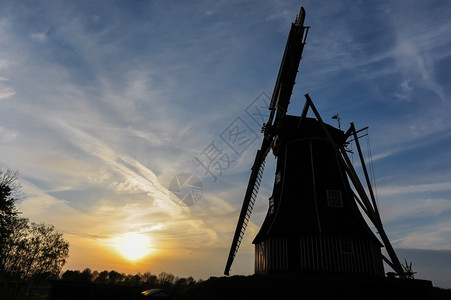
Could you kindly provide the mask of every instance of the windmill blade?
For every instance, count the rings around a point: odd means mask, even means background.
[[[295,81],[307,36],[309,27],[304,27],[305,11],[301,6],[301,10],[294,23],[292,23],[290,32],[287,41],[284,53],[276,82],[272,96],[270,106],[271,113],[267,125],[275,125],[286,113],[288,107]],[[274,114],[276,118],[273,123]]]
[[[305,11],[302,6],[300,12],[291,27],[278,75],[269,108],[271,112],[268,121],[264,126],[264,137],[261,148],[257,153],[252,169],[249,181],[237,225],[230,250],[224,274],[229,275],[230,268],[243,238],[257,195],[264,167],[264,163],[266,156],[273,146],[275,134],[278,126],[277,124],[286,113],[291,96],[303,50],[305,44],[308,31],[308,27],[304,27]]]
[[[241,211],[236,228],[232,243],[226,265],[224,273],[225,275],[229,275],[230,269],[245,233],[255,201],[256,200],[260,184],[263,173],[265,162],[265,158],[268,151],[258,150],[256,156],[247,188],[244,199]]]

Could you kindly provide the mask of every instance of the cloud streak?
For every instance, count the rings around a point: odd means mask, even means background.
[[[125,182],[121,185],[117,192],[132,191],[138,189],[147,193],[157,207],[170,215],[174,215],[180,212],[182,208],[171,203],[167,189],[160,184],[155,174],[136,160],[126,155],[118,155],[109,147],[101,141],[80,130],[75,128],[61,120],[56,123],[57,128],[63,131],[63,135],[67,135],[73,143],[84,151],[101,159],[121,175]]]

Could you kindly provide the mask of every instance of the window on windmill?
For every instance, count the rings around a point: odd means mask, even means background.
[[[275,178],[275,184],[278,184],[281,180],[281,173],[280,171],[276,173]]]
[[[340,241],[340,245],[341,253],[344,254],[352,254],[354,253],[353,248],[353,244],[351,239],[343,239]]]
[[[342,194],[340,190],[327,190],[327,202],[329,207],[343,208],[343,203]]]
[[[275,198],[271,197],[269,199],[269,214],[273,214],[275,210],[274,205],[274,199]]]

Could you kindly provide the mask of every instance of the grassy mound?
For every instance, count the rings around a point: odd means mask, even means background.
[[[431,281],[420,280],[389,278],[369,278],[344,276],[336,276],[332,277],[324,276],[271,275],[254,275],[250,276],[238,276],[211,278],[188,289],[174,298],[179,300],[202,299],[322,299],[402,299],[442,299],[451,295],[445,291],[433,288]]]

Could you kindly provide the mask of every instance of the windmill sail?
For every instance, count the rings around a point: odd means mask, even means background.
[[[291,95],[306,39],[307,32],[306,27],[303,26],[305,17],[305,11],[302,6],[300,12],[292,26],[288,38],[272,97],[270,107],[271,112],[268,121],[265,125],[264,137],[261,148],[257,152],[241,210],[226,265],[224,274],[228,275],[233,261],[241,243],[257,196],[264,167],[264,162],[267,154],[273,146],[274,132],[273,128],[277,128],[277,124],[281,118],[285,115]]]
[[[262,156],[259,151],[256,158],[254,166],[253,166],[248,186],[245,196],[240,215],[238,221],[232,244],[224,273],[225,275],[229,275],[230,268],[238,250],[242,240],[250,218],[255,201],[256,200],[260,184],[264,168],[264,160],[262,161]]]

